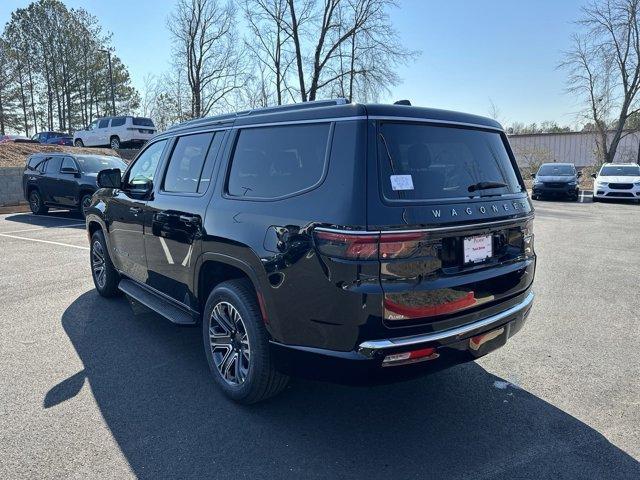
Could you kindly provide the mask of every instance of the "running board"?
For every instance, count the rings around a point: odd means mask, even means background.
[[[192,325],[196,323],[195,317],[183,309],[142,287],[135,282],[129,279],[124,278],[120,280],[118,287],[121,291],[155,312],[165,317],[173,323],[183,325]]]

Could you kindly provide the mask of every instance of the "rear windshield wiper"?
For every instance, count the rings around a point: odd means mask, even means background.
[[[500,188],[509,186],[505,183],[501,182],[492,182],[480,182],[473,184],[468,187],[468,191],[471,192],[495,188]]]

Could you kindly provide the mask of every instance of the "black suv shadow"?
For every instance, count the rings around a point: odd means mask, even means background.
[[[146,478],[347,478],[640,478],[640,463],[607,441],[602,435],[570,415],[521,389],[496,389],[493,382],[502,380],[472,363],[411,382],[367,388],[353,388],[295,380],[285,392],[271,401],[249,407],[236,406],[221,395],[211,380],[201,344],[200,329],[175,326],[151,313],[134,315],[126,299],[105,300],[92,291],[81,295],[65,312],[61,321],[85,368],[52,388],[43,400],[46,409],[75,397],[87,379],[103,416],[136,476]]]
[[[9,215],[4,218],[4,220],[18,223],[47,228],[52,227],[59,227],[68,223],[82,223],[84,220],[79,212],[73,211],[52,211],[44,215],[35,215],[31,213],[22,213]],[[83,229],[82,225],[77,227],[69,227]],[[63,222],[60,220],[65,220],[68,222]]]

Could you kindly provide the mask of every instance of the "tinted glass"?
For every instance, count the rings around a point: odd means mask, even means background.
[[[117,168],[123,171],[126,169],[127,164],[119,158],[104,156],[90,156],[75,156],[78,162],[82,171],[88,173],[96,173],[102,170],[108,169]]]
[[[194,193],[197,192],[202,170],[209,147],[214,135],[212,132],[206,133],[179,137],[173,150],[165,176],[163,190],[170,192]]]
[[[138,117],[134,117],[133,120],[133,125],[139,126],[154,127],[153,121],[152,120],[148,118]]]
[[[576,174],[574,167],[567,165],[560,165],[546,164],[541,166],[538,172],[537,176],[562,176],[569,175],[571,176]]]
[[[43,157],[35,156],[37,157],[33,157],[29,158],[27,165],[27,169],[31,170],[35,170],[37,166],[43,159]]]
[[[198,193],[204,193],[213,180],[213,167],[216,156],[220,149],[224,136],[224,132],[217,132],[209,148],[206,161],[203,169],[198,187]]]
[[[263,198],[276,198],[304,190],[318,183],[322,177],[326,160],[327,145],[330,128],[330,124],[311,124],[245,129],[240,132],[235,149],[228,181],[228,191],[229,195]]]
[[[392,200],[427,200],[503,194],[520,192],[521,188],[507,152],[499,133],[468,129],[397,122],[399,123],[381,123],[378,138],[378,153],[381,166],[383,191],[386,198]],[[490,188],[481,188],[488,185],[486,181],[506,185]]]
[[[123,126],[124,125],[126,120],[125,117],[116,117],[118,118],[113,118],[111,121],[111,127]]]
[[[600,172],[600,176],[640,176],[640,167],[633,165],[629,165],[627,166],[603,166]]]
[[[75,163],[72,158],[66,157],[65,157],[62,162],[62,164],[61,168],[70,168],[76,170],[77,170],[77,167]]]
[[[61,157],[53,157],[48,160],[46,168],[46,173],[59,173],[61,167],[62,159]]]
[[[104,119],[99,121],[98,128],[105,128],[107,127],[109,123],[109,119]]]
[[[127,184],[132,187],[143,185],[153,180],[157,166],[166,145],[167,140],[163,140],[156,142],[143,151],[132,166],[127,175]]]

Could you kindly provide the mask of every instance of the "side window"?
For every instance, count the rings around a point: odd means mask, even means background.
[[[167,142],[167,140],[162,140],[152,144],[142,152],[130,169],[127,174],[125,185],[130,187],[134,187],[148,183],[149,181],[153,181],[156,169]]]
[[[102,121],[101,119],[98,125],[98,128],[107,128],[109,123],[109,119],[103,119]]]
[[[34,156],[29,158],[27,165],[27,170],[36,170],[37,166],[42,162],[43,158],[38,156]]]
[[[72,158],[68,157],[64,157],[63,161],[62,162],[61,169],[67,168],[71,168],[72,169],[77,170],[77,167],[74,160]]]
[[[40,174],[45,173],[47,167],[48,159],[46,158],[44,159],[40,159],[35,168]]]
[[[50,174],[55,173],[59,173],[60,171],[62,161],[61,157],[56,156],[50,158],[47,163],[46,169],[46,173]]]
[[[209,186],[213,181],[214,162],[223,142],[225,131],[217,131],[209,149],[198,187],[198,193],[202,193],[206,192]]]
[[[111,121],[111,127],[115,127],[122,126],[125,124],[125,117],[116,117],[118,118],[113,118]]]
[[[229,195],[241,197],[267,198],[277,198],[305,190],[312,187],[320,181],[324,172],[330,124],[308,124],[244,129],[240,131],[235,147],[227,184],[227,191]]]
[[[163,190],[169,192],[194,193],[198,191],[198,186],[209,147],[214,135],[213,131],[208,133],[196,134],[179,137],[174,148],[165,174]]]

